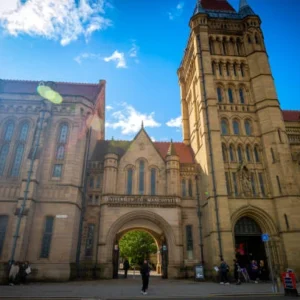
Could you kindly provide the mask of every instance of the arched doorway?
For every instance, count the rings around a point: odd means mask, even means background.
[[[236,256],[241,266],[245,268],[249,268],[252,260],[256,260],[258,264],[262,260],[266,266],[267,264],[267,258],[264,244],[261,239],[262,231],[260,227],[255,220],[249,217],[245,216],[239,219],[236,223],[234,228],[235,238],[235,246]]]

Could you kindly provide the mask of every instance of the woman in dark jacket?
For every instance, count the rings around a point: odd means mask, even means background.
[[[149,282],[150,272],[150,268],[147,260],[145,258],[143,265],[141,267],[140,274],[141,272],[142,280],[143,284],[141,293],[145,295],[147,294],[147,291]]]

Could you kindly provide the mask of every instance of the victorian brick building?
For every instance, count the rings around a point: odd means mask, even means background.
[[[87,130],[87,115],[97,115],[104,123],[105,81],[93,85],[69,83],[46,83],[63,96],[62,104],[54,105],[41,99],[36,92],[37,82],[1,80],[0,86],[0,259],[2,270],[10,258],[20,205],[24,197],[28,171],[32,160],[32,148],[37,126],[42,126],[40,143],[36,156],[15,254],[17,260],[29,260],[35,270],[34,278],[68,280],[76,266],[97,267],[99,276],[109,278],[116,276],[118,265],[118,241],[126,232],[136,229],[145,230],[153,236],[158,246],[157,269],[164,277],[182,277],[184,269],[202,261],[209,276],[222,257],[230,263],[236,255],[245,265],[252,259],[267,261],[265,247],[261,239],[261,233],[268,233],[271,259],[277,273],[287,266],[300,272],[299,248],[300,178],[300,111],[282,111],[278,101],[260,25],[261,21],[245,0],[241,0],[239,11],[235,11],[226,0],[199,0],[189,23],[191,30],[184,56],[178,72],[181,95],[183,142],[152,142],[142,125],[133,141],[104,140],[104,134]],[[39,120],[42,112],[44,117],[42,124]]]

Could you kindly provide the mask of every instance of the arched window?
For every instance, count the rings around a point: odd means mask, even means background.
[[[244,67],[245,69],[244,64],[241,64],[241,69],[240,67],[241,70],[241,74],[243,78],[245,75],[245,71]]]
[[[192,197],[193,195],[192,181],[190,178],[188,181],[188,189],[189,197]]]
[[[181,183],[182,197],[186,197],[186,180],[184,179],[182,179]]]
[[[238,160],[239,162],[243,162],[243,151],[241,146],[238,146],[237,152],[238,154]]]
[[[246,120],[244,124],[245,124],[245,131],[247,136],[251,136],[252,132],[251,131],[251,122],[248,120]]]
[[[145,167],[145,164],[143,160],[141,160],[139,164],[139,194],[142,195],[144,194],[144,176],[145,170],[144,172]]]
[[[8,221],[8,216],[6,215],[0,215],[0,256],[1,256],[4,245],[5,238],[7,229]]]
[[[11,171],[11,176],[15,177],[19,176],[20,169],[22,164],[23,156],[27,139],[29,127],[29,123],[27,122],[25,123],[23,123],[20,130],[17,142],[16,151],[14,155],[13,163]]]
[[[236,161],[235,160],[234,150],[234,146],[231,144],[229,148],[230,160],[232,162]]]
[[[156,193],[156,170],[157,169],[153,168],[151,170],[151,195],[155,195]]]
[[[239,135],[240,134],[240,130],[239,121],[238,120],[234,120],[233,123],[233,131],[235,135]]]
[[[222,94],[222,90],[219,86],[217,89],[218,102],[222,102],[223,99]]]
[[[0,156],[0,176],[2,176],[4,172],[5,167],[7,158],[9,151],[9,144],[4,144],[1,149]]]
[[[228,123],[226,119],[222,119],[221,122],[221,131],[222,135],[228,135],[229,133],[228,127]]]
[[[68,139],[69,131],[69,126],[65,123],[64,123],[60,125],[58,137],[57,140],[55,157],[54,161],[53,172],[52,176],[56,178],[61,178],[62,174],[62,170],[65,157],[66,147]]]
[[[243,104],[245,103],[244,94],[243,90],[241,87],[239,90],[240,99],[240,103]]]
[[[254,149],[254,153],[255,159],[256,162],[260,162],[259,150],[257,144]]]
[[[225,144],[222,144],[222,149],[223,161],[226,162],[228,161],[227,148]]]
[[[237,76],[237,67],[235,62],[233,65],[234,76]]]
[[[247,145],[246,150],[247,161],[250,162],[252,161],[251,149],[250,145]]]
[[[13,135],[14,129],[14,123],[11,121],[7,123],[6,126],[4,137],[4,141],[8,142],[11,141]]]
[[[3,137],[4,142],[1,147],[0,154],[0,176],[3,176],[5,169],[6,164],[9,153],[10,143],[12,139],[14,131],[14,128],[15,126],[13,121],[9,121],[5,124],[4,128],[4,132]]]
[[[223,66],[222,63],[219,63],[218,65],[219,69],[219,73],[221,77],[223,73],[222,74],[222,70]]]
[[[228,89],[228,94],[229,102],[232,103],[234,102],[233,92],[231,88]]]
[[[226,70],[227,76],[230,76],[230,67],[229,63],[226,63]]]
[[[132,187],[133,179],[132,181],[133,177],[133,169],[131,168],[127,170],[127,194],[130,195],[132,194]]]
[[[252,218],[246,217],[242,217],[242,218],[238,220],[238,221],[235,225],[235,235],[238,236],[254,235],[260,236],[262,232],[259,226]]]

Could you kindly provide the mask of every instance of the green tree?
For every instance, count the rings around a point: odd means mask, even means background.
[[[119,242],[120,256],[124,258],[128,258],[129,262],[132,264],[141,264],[145,258],[149,259],[150,254],[157,253],[157,247],[154,240],[150,234],[146,232],[142,231],[134,230],[136,231],[131,231],[125,234]]]

